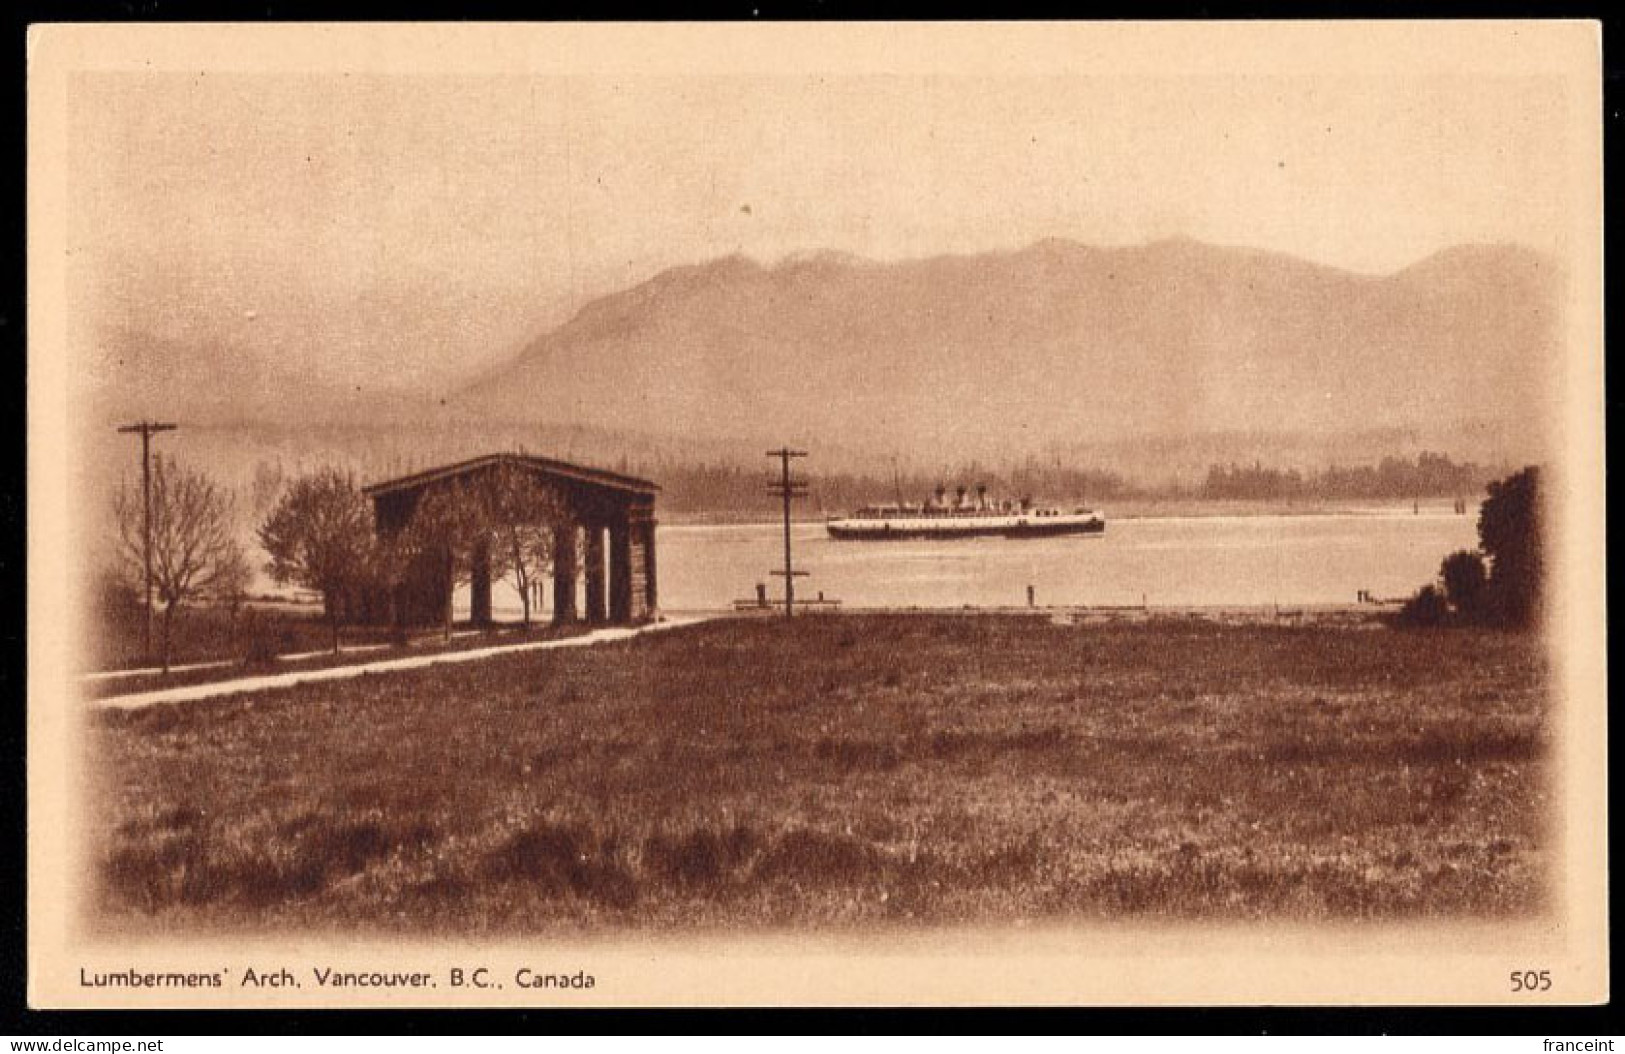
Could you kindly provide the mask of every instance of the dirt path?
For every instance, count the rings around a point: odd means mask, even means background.
[[[642,634],[703,622],[704,617],[684,616],[636,627],[606,627],[581,636],[427,655],[420,655],[313,670],[271,674],[167,688],[101,698],[89,704],[97,709],[135,709],[158,704],[183,702],[291,686],[297,683],[351,678],[366,674],[419,668],[441,663],[458,663],[478,660],[498,655],[545,649],[584,646],[628,639]]]

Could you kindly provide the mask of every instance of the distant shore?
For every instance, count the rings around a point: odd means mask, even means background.
[[[1409,501],[1390,499],[1331,501],[1210,500],[1193,498],[1126,498],[1118,500],[1056,502],[1065,507],[1082,506],[1101,510],[1109,521],[1141,519],[1342,515],[1445,514],[1455,515],[1453,499],[1434,497]],[[783,522],[770,512],[754,510],[663,510],[658,513],[663,526],[734,526],[774,524]],[[811,512],[806,509],[792,510],[792,522],[822,524],[826,519],[852,511],[846,509]],[[1477,517],[1478,500],[1468,502],[1462,516]]]
[[[1201,605],[1143,605],[965,606],[958,608],[907,606],[876,607],[855,605],[833,609],[798,608],[795,617],[820,617],[827,615],[855,617],[995,617],[1040,619],[1059,625],[1200,621],[1239,625],[1266,625],[1292,622],[1301,624],[1378,625],[1402,603],[1400,598],[1360,604],[1326,603],[1265,605],[1227,604]],[[746,609],[720,614],[716,617],[769,618],[782,615],[782,602],[768,609]],[[672,612],[672,614],[696,614],[700,612]]]

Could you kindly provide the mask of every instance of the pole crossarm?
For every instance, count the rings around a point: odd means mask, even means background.
[[[807,572],[794,570],[792,561],[790,504],[793,498],[806,496],[808,485],[806,479],[792,479],[790,468],[791,459],[808,457],[807,451],[795,450],[787,446],[776,450],[768,451],[766,456],[778,458],[781,464],[780,480],[768,484],[768,492],[781,496],[783,512],[783,541],[784,565],[782,570],[773,570],[771,574],[785,578],[785,618],[793,618],[794,596],[794,578],[807,576]]]
[[[139,434],[141,438],[141,463],[143,490],[143,562],[145,597],[145,618],[143,636],[143,646],[146,658],[150,662],[152,658],[153,582],[152,567],[152,526],[150,442],[152,436],[158,433],[177,430],[179,425],[172,423],[144,420],[118,427],[119,434]]]

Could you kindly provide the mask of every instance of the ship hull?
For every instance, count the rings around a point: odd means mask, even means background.
[[[970,538],[999,537],[1016,539],[1101,534],[1105,529],[1105,521],[1099,517],[1013,518],[984,518],[976,522],[956,522],[951,519],[895,519],[872,521],[829,521],[826,525],[830,537],[839,540],[868,541],[947,540]]]

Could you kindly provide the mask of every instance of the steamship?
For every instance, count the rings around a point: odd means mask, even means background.
[[[1105,530],[1105,520],[1099,511],[1079,508],[1073,511],[1034,506],[1029,499],[988,501],[985,487],[978,487],[975,498],[968,497],[965,487],[959,487],[954,501],[947,501],[945,488],[939,487],[931,501],[918,504],[899,503],[868,505],[844,516],[825,521],[830,538],[841,540],[891,540],[990,537],[1024,538],[1098,534]]]

